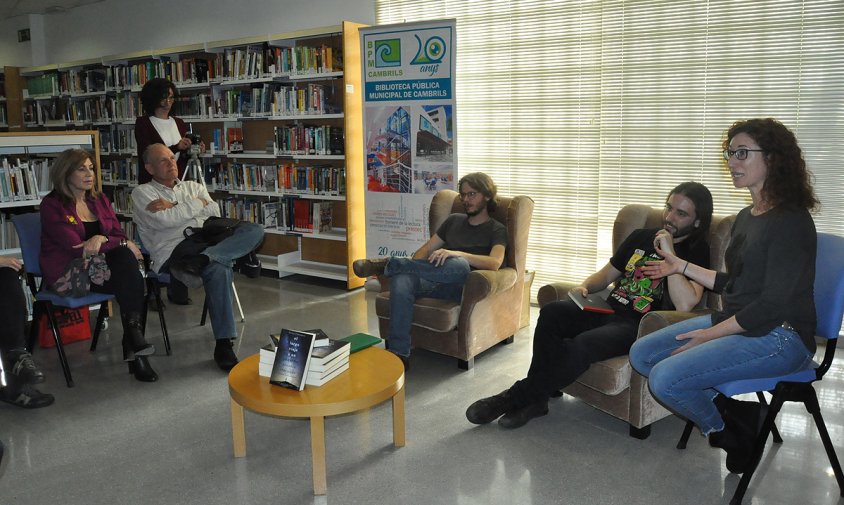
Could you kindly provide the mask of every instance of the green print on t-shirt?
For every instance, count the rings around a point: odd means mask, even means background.
[[[657,261],[663,259],[655,254],[647,254],[641,249],[636,249],[628,261],[622,276],[611,293],[611,297],[623,305],[628,306],[641,313],[649,312],[655,301],[661,300],[664,289],[662,279],[648,279],[642,272],[641,267],[648,261]]]

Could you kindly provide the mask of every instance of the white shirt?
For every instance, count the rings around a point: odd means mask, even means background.
[[[149,252],[153,262],[152,268],[157,272],[171,254],[176,245],[184,239],[183,231],[187,226],[200,227],[209,216],[220,216],[219,206],[212,200],[205,186],[193,181],[177,181],[172,189],[153,180],[134,189],[132,193],[133,219],[137,226],[142,243]],[[160,198],[175,203],[175,207],[152,213],[146,209],[149,203]],[[206,206],[198,197],[212,202]]]
[[[168,117],[168,119],[161,119],[153,115],[149,116],[149,118],[151,123],[163,141],[165,146],[172,146],[178,144],[181,139],[177,125],[175,121],[172,117]],[[181,153],[177,152],[174,155],[177,162]]]

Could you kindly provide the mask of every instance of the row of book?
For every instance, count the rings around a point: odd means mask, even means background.
[[[274,137],[274,150],[276,154],[291,155],[344,155],[344,131],[342,127],[325,125],[317,126],[307,126],[300,124],[288,126],[277,126],[273,127]]]
[[[346,192],[346,171],[344,167],[321,166],[304,166],[289,162],[273,165],[262,165],[246,163],[216,163],[205,160],[205,178],[209,190],[238,191],[256,191],[294,195],[337,196],[343,196]]]
[[[100,149],[105,152],[112,153],[137,153],[137,145],[133,129],[129,128],[118,128],[113,125],[110,127],[97,127],[100,134]]]
[[[102,164],[102,170],[101,175],[103,183],[138,185],[138,172],[136,160],[129,158],[122,158],[120,159],[112,160]]]
[[[177,84],[190,84],[208,82],[222,82],[235,79],[252,79],[291,75],[327,73],[342,70],[342,62],[339,57],[340,52],[329,46],[270,47],[266,44],[226,49],[223,53],[206,57],[188,57],[175,61],[160,60],[90,69],[75,69],[59,72],[50,72],[27,79],[27,90],[30,96],[50,96],[73,95],[95,92],[129,90],[138,91],[150,78],[166,78]]]
[[[302,234],[319,235],[333,231],[334,211],[334,202],[295,198],[284,198],[269,201],[252,198],[241,198],[231,197],[219,201],[221,216],[260,224],[266,229],[282,232],[288,232]]]
[[[132,214],[133,207],[132,204],[132,189],[120,187],[114,189],[111,198],[112,206],[116,213],[128,216]]]
[[[52,189],[49,177],[49,165],[47,160],[39,160],[35,159],[24,162],[17,160],[10,163],[9,159],[5,157],[0,160],[0,203],[30,200],[39,200]]]
[[[325,384],[349,369],[350,354],[371,346],[383,345],[380,338],[364,334],[357,334],[339,339],[331,339],[320,329],[302,331],[287,329],[282,329],[281,333],[270,335],[270,342],[259,350],[259,376],[268,377],[271,384],[302,391],[307,385],[317,387]]]

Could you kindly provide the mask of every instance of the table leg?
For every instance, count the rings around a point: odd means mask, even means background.
[[[405,447],[405,389],[403,385],[402,388],[392,397],[393,421],[393,425],[394,445],[397,447]]]
[[[325,451],[325,437],[324,416],[315,416],[310,418],[311,432],[312,462],[314,495],[325,495],[327,491]]]
[[[244,457],[246,454],[245,426],[244,423],[244,408],[232,399],[231,400],[231,416],[234,454],[235,458]]]

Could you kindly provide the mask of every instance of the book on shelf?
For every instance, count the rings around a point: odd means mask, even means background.
[[[231,127],[227,129],[227,135],[228,151],[231,153],[242,153],[244,149],[243,144],[244,140],[243,135],[242,128],[238,127]]]
[[[315,334],[289,329],[282,329],[275,355],[273,366],[269,382],[272,384],[295,390],[300,390],[304,389],[315,338]]]
[[[582,310],[587,311],[606,314],[610,314],[614,313],[614,309],[610,306],[604,298],[602,298],[600,293],[590,293],[587,297],[583,297],[570,291],[568,293],[569,298],[577,304]]]
[[[312,230],[314,234],[329,232],[332,230],[333,218],[333,203],[330,201],[313,201],[312,204],[313,209],[312,226]]]
[[[384,348],[383,340],[377,337],[363,333],[357,333],[340,339],[339,340],[350,342],[350,353],[354,353],[373,346]]]

